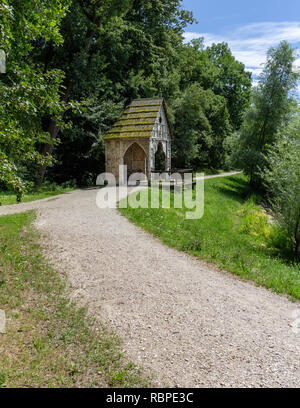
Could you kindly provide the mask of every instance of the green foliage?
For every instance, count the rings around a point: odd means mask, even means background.
[[[299,75],[293,72],[292,65],[295,59],[294,52],[286,41],[282,41],[277,48],[270,48],[267,54],[267,61],[259,80],[259,85],[254,91],[252,97],[252,104],[245,116],[241,131],[231,138],[228,144],[231,150],[230,162],[234,165],[245,170],[246,174],[250,175],[251,180],[251,184],[257,187],[262,187],[262,183],[260,172],[265,167],[265,160],[264,155],[268,146],[274,144],[277,133],[279,129],[288,119],[292,101],[289,92],[295,88],[297,79]]]
[[[300,248],[300,110],[298,108],[288,125],[279,131],[276,142],[269,150],[266,156],[267,167],[262,175],[267,189],[274,216],[283,229],[287,231],[288,239],[297,255]]]
[[[4,372],[0,372],[0,388],[2,388],[6,387],[6,374]]]
[[[175,161],[183,166],[192,165],[196,167],[220,167],[224,161],[223,141],[233,129],[239,129],[240,118],[249,100],[250,78],[243,65],[235,60],[226,44],[217,44],[205,49],[202,40],[196,40],[188,44],[183,44],[183,31],[186,25],[194,21],[191,13],[182,9],[180,0],[128,0],[120,2],[115,0],[77,0],[41,1],[37,8],[35,0],[3,0],[0,4],[2,13],[0,18],[1,46],[7,53],[7,74],[1,77],[0,92],[2,103],[0,107],[0,146],[1,160],[0,183],[15,190],[21,196],[27,182],[41,183],[45,175],[50,179],[60,183],[74,178],[78,184],[92,184],[96,175],[104,169],[104,156],[103,135],[113,123],[124,106],[134,98],[163,96],[171,108],[174,119],[175,149]],[[188,97],[192,98],[192,112],[186,114],[186,121],[180,122],[180,115],[188,110]],[[187,148],[185,156],[180,153],[182,145]],[[189,115],[192,121],[191,128],[188,120]]]
[[[235,59],[226,43],[222,43],[218,44],[214,44],[210,47],[208,47],[206,51],[212,64],[217,70],[216,75],[211,83],[211,88],[215,94],[223,96],[226,100],[230,118],[230,122],[233,128],[237,130],[241,127],[243,120],[243,115],[245,111],[249,106],[250,93],[251,89],[251,73],[246,71],[245,70],[245,65]]]
[[[172,106],[174,117],[174,125],[175,139],[173,145],[174,162],[176,166],[180,167],[193,165],[197,168],[209,167],[220,168],[224,163],[224,153],[223,142],[231,132],[230,119],[225,98],[214,94],[212,90],[204,90],[199,84],[194,83],[185,90],[180,97],[175,100]]]
[[[52,161],[49,155],[43,156],[39,153],[38,146],[45,143],[49,143],[49,133],[44,129],[42,120],[43,114],[58,116],[62,108],[59,93],[59,88],[64,74],[57,69],[45,70],[31,59],[32,51],[37,44],[40,48],[49,41],[61,45],[62,39],[59,30],[60,21],[64,16],[68,8],[68,0],[55,0],[39,1],[39,7],[36,7],[36,1],[30,0],[23,2],[15,0],[0,0],[0,48],[6,52],[6,74],[1,74],[0,81],[0,184],[15,190],[19,201],[24,190],[25,184],[18,173],[18,167],[23,163],[39,163],[48,164]]]
[[[260,207],[257,206],[251,197],[243,206],[241,210],[237,213],[240,215],[242,220],[240,224],[239,231],[255,238],[256,239],[260,239],[264,240],[270,236],[271,231],[271,227],[268,218],[267,214],[262,211]]]
[[[224,96],[230,117],[230,123],[234,130],[239,129],[242,123],[243,114],[249,104],[251,85],[251,76],[250,72],[245,71],[245,66],[233,57],[227,43],[214,44],[210,47],[204,48],[203,39],[197,39],[181,46],[179,50],[180,59],[179,64],[181,72],[180,86],[182,90],[186,89],[191,83],[198,83],[206,90],[210,89],[217,95]]]
[[[60,184],[64,183],[69,180],[75,180],[78,185],[95,185],[95,176],[105,170],[105,152],[103,137],[120,115],[124,106],[122,102],[118,103],[109,100],[105,101],[89,100],[88,106],[79,113],[75,114],[70,111],[66,116],[67,120],[72,120],[72,127],[66,131],[62,131],[60,138],[61,142],[56,149],[55,155],[57,160],[56,165],[48,168],[48,178],[55,181]]]
[[[268,238],[268,246],[284,256],[289,256],[291,247],[292,245],[291,239],[289,235],[287,230],[283,228],[279,225],[273,225]]]
[[[134,98],[161,95],[167,98],[176,92],[179,74],[176,68],[177,55],[176,48],[182,41],[182,31],[187,23],[193,21],[190,13],[181,10],[179,0],[147,0],[120,2],[110,0],[104,1],[87,1],[72,0],[69,12],[62,21],[60,31],[64,41],[62,45],[47,43],[45,47],[35,49],[35,59],[50,69],[60,69],[65,73],[64,86],[62,90],[62,99],[67,101],[73,99],[79,103],[88,100],[88,107],[81,112],[64,112],[64,119],[73,123],[68,129],[59,129],[61,142],[56,151],[57,164],[49,168],[47,176],[60,183],[71,177],[76,179],[79,184],[86,184],[94,181],[95,176],[104,169],[103,135],[113,123],[124,106]],[[51,131],[53,138],[57,138],[57,126],[54,122]]]

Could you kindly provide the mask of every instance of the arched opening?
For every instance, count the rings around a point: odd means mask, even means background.
[[[144,151],[137,143],[133,143],[127,150],[124,156],[124,164],[127,165],[127,169],[128,175],[129,176],[133,173],[137,173],[141,172],[145,174],[146,166],[146,155]]]
[[[166,157],[164,152],[163,147],[161,143],[159,143],[158,148],[155,154],[155,171],[165,171],[166,169]]]

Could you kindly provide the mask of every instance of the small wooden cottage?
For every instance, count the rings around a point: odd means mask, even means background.
[[[149,179],[151,171],[170,171],[171,167],[171,139],[173,138],[165,103],[163,98],[154,98],[150,99],[134,99],[104,138],[105,144],[106,168],[106,172],[112,173],[116,178],[117,184],[119,181],[119,165],[127,165],[128,175],[138,172],[145,173]]]

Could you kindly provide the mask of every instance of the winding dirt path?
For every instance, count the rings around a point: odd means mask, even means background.
[[[89,311],[102,323],[108,324],[124,340],[123,347],[127,356],[154,376],[154,384],[185,387],[300,387],[300,334],[293,332],[293,313],[300,306],[267,290],[242,281],[188,255],[166,246],[150,235],[130,223],[114,209],[99,210],[96,205],[96,190],[78,190],[58,197],[16,206],[0,207],[0,214],[18,212],[38,208],[37,228],[43,233],[43,244],[48,257],[61,272],[67,274],[75,299],[89,307]]]

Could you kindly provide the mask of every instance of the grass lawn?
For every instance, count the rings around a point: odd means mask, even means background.
[[[159,238],[167,244],[213,263],[226,270],[271,289],[276,292],[290,295],[292,299],[300,299],[300,264],[280,256],[278,251],[271,244],[271,238],[275,229],[268,221],[267,215],[251,199],[246,177],[242,174],[230,177],[205,180],[205,207],[203,219],[195,220],[189,220],[184,217],[186,209],[166,209],[120,208],[121,213],[131,221]],[[171,192],[171,202],[175,194]]]
[[[65,280],[44,261],[38,241],[39,236],[32,226],[35,216],[34,211],[20,214],[0,217],[0,309],[4,310],[6,315],[6,334],[0,333],[0,387],[104,387],[108,386],[121,387],[139,387],[147,384],[140,371],[131,363],[127,361],[120,351],[120,340],[107,328],[96,327],[83,308],[79,308],[69,301]]]
[[[74,188],[60,188],[53,190],[49,190],[43,189],[40,191],[33,193],[29,193],[25,194],[22,198],[22,202],[26,202],[33,201],[62,194],[74,190]],[[15,193],[11,192],[4,191],[0,191],[0,205],[5,205],[16,204],[17,202]]]

